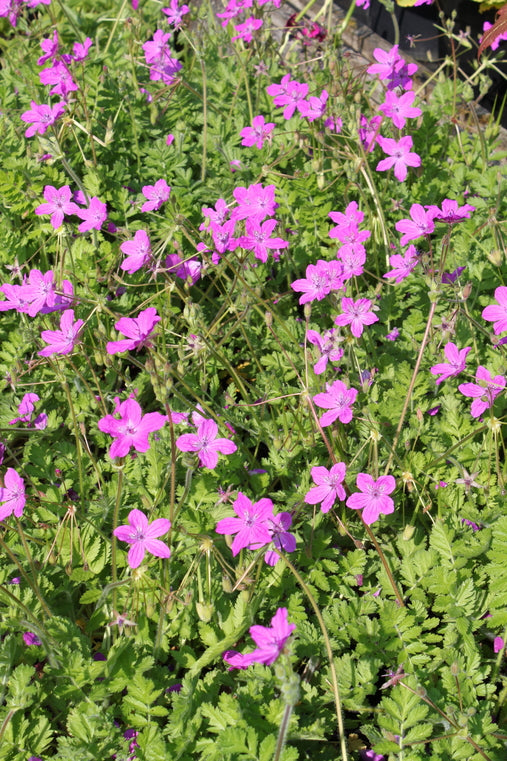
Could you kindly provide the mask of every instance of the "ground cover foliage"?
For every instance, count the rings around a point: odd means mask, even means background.
[[[378,51],[370,72],[353,70],[331,17],[275,22],[273,3],[231,3],[221,11],[205,2],[165,8],[154,2],[8,3],[2,21],[0,219],[0,266],[2,271],[0,565],[0,759],[270,760],[274,759],[505,759],[507,683],[504,654],[507,627],[505,409],[507,290],[505,283],[505,161],[493,121],[480,124],[471,101],[473,83],[457,78],[460,49],[471,42],[447,25],[457,56],[442,63],[428,89],[396,51]],[[482,57],[477,82],[502,51]]]

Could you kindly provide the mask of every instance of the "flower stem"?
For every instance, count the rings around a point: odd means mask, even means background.
[[[387,560],[369,525],[363,521],[364,525],[370,538],[374,545],[379,556],[390,581],[393,591],[400,606],[405,608],[405,604],[394,579],[392,572],[387,562]]]

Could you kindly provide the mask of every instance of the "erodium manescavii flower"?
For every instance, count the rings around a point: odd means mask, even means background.
[[[154,520],[150,525],[145,514],[140,509],[135,509],[129,512],[127,525],[118,526],[113,533],[117,538],[130,544],[127,559],[129,565],[133,570],[141,564],[146,552],[162,558],[169,558],[171,553],[170,548],[156,537],[166,534],[172,525],[168,519],[161,518]]]
[[[348,388],[342,381],[337,380],[327,386],[327,391],[317,394],[313,397],[313,401],[317,406],[329,410],[319,417],[320,424],[324,427],[331,425],[337,418],[344,424],[351,422],[353,415],[352,406],[356,399],[358,391],[352,388]]]
[[[217,523],[216,532],[225,535],[235,535],[231,548],[234,557],[243,548],[258,549],[272,541],[269,522],[273,517],[273,503],[269,498],[263,498],[254,504],[243,492],[238,492],[238,496],[232,506],[237,517],[224,518]]]
[[[225,454],[231,454],[235,452],[237,448],[236,444],[231,440],[224,438],[217,438],[218,431],[218,427],[216,423],[213,419],[203,419],[198,425],[196,434],[183,434],[175,442],[178,449],[185,452],[197,452],[199,457],[199,464],[210,469],[214,469],[218,462],[218,452]]]
[[[380,514],[389,514],[394,512],[394,502],[388,495],[395,489],[396,483],[394,477],[390,475],[382,476],[375,481],[370,475],[363,473],[359,473],[356,480],[356,484],[360,491],[352,494],[346,501],[346,505],[350,508],[363,510],[362,517],[366,524],[370,525],[376,521]]]
[[[13,513],[15,517],[21,517],[26,500],[25,495],[25,487],[23,478],[12,468],[8,468],[4,477],[4,486],[0,488],[0,518],[0,522]]]
[[[459,391],[464,395],[474,399],[471,406],[471,415],[475,418],[480,416],[487,409],[492,407],[495,399],[505,388],[506,384],[506,380],[504,376],[498,375],[492,377],[488,369],[483,366],[479,366],[476,372],[476,379],[479,383],[465,383],[458,386]]]
[[[159,430],[165,425],[167,417],[158,412],[154,412],[143,415],[139,403],[130,397],[118,405],[115,414],[121,415],[119,419],[110,414],[98,420],[98,429],[109,434],[115,439],[109,450],[109,456],[113,458],[126,456],[132,447],[139,452],[146,452],[150,446],[148,438],[149,433]]]
[[[253,663],[258,663],[269,665],[275,662],[282,652],[290,636],[297,626],[288,622],[288,612],[286,608],[279,608],[271,620],[271,627],[256,625],[250,627],[250,634],[257,647],[254,651],[243,655],[235,651],[225,651],[224,660],[234,668],[245,668]]]
[[[456,376],[463,372],[466,364],[466,358],[472,347],[467,347],[463,349],[459,350],[453,342],[450,342],[445,345],[444,352],[448,362],[435,365],[429,371],[434,375],[441,375],[436,380],[437,385],[449,378]]]

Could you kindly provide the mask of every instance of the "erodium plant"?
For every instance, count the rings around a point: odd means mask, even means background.
[[[259,761],[307,759],[504,760],[506,753],[507,530],[505,445],[507,308],[505,220],[507,191],[504,158],[495,121],[477,117],[476,104],[489,69],[497,67],[503,49],[486,53],[468,81],[457,78],[462,50],[480,43],[445,26],[453,53],[429,74],[407,59],[400,46],[376,48],[371,66],[357,71],[344,51],[341,36],[353,10],[339,23],[329,5],[295,14],[280,0],[232,0],[226,4],[105,0],[8,0],[1,7],[0,311],[2,315],[0,477],[0,760]]]

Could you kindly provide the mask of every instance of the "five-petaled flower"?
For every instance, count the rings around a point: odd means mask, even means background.
[[[391,138],[385,138],[378,135],[377,142],[383,150],[389,157],[382,160],[377,164],[376,171],[385,171],[394,168],[394,174],[398,181],[403,182],[407,176],[407,167],[419,167],[421,164],[421,157],[416,153],[411,151],[413,144],[412,138],[408,136],[403,137],[398,141]]]
[[[141,212],[152,211],[156,211],[169,199],[171,188],[164,179],[160,179],[153,185],[147,185],[142,187],[142,192],[146,199],[148,199],[141,207]]]
[[[238,496],[232,506],[237,517],[224,518],[217,523],[216,532],[225,535],[236,535],[232,543],[231,549],[234,557],[242,548],[258,549],[271,542],[270,522],[273,518],[273,502],[267,498],[262,498],[254,504],[243,492],[238,492]]]
[[[96,197],[91,197],[88,208],[84,209],[79,209],[75,212],[83,221],[78,227],[79,232],[85,232],[93,229],[100,230],[107,217],[107,206]]]
[[[480,383],[465,383],[458,386],[460,392],[464,395],[474,399],[471,406],[471,415],[475,418],[480,416],[487,409],[491,408],[495,399],[505,388],[506,384],[506,380],[504,376],[498,375],[492,377],[488,369],[483,366],[479,366],[476,372],[476,380]]]
[[[394,510],[394,502],[388,495],[395,489],[396,483],[394,477],[390,475],[382,476],[375,481],[370,475],[363,473],[359,473],[356,480],[356,484],[360,491],[353,494],[347,499],[346,504],[349,508],[363,510],[362,517],[366,524],[370,525],[376,521],[380,514],[391,514]]]
[[[321,502],[321,510],[324,514],[331,509],[337,499],[344,501],[346,498],[346,493],[342,484],[345,478],[346,472],[346,468],[345,463],[340,462],[333,465],[330,470],[322,466],[316,466],[311,469],[311,475],[316,486],[312,487],[306,494],[304,499],[307,504],[315,505]]]
[[[445,347],[444,352],[448,362],[446,363],[440,363],[432,367],[430,371],[433,375],[441,375],[436,380],[437,385],[451,377],[457,376],[464,371],[466,363],[466,358],[472,347],[467,347],[463,349],[459,350],[453,342],[448,342]]]
[[[353,415],[352,406],[356,399],[358,391],[352,388],[348,388],[341,380],[337,380],[327,386],[327,391],[317,394],[313,397],[313,401],[317,406],[329,410],[319,417],[320,424],[324,427],[331,425],[337,418],[344,424],[349,423],[352,419]]]
[[[181,451],[188,452],[197,452],[199,457],[199,462],[201,466],[214,469],[218,462],[218,452],[225,454],[231,454],[235,452],[237,448],[236,444],[230,440],[225,438],[217,438],[218,430],[217,423],[212,419],[203,419],[198,425],[196,434],[183,434],[176,441],[176,445]]]
[[[160,518],[149,524],[146,515],[139,509],[130,510],[127,525],[118,526],[113,532],[115,537],[132,545],[128,552],[127,561],[131,569],[135,569],[141,564],[146,552],[161,558],[169,558],[171,553],[170,548],[156,537],[166,534],[172,525],[168,519]]]
[[[162,319],[158,316],[155,308],[151,307],[142,310],[136,318],[123,317],[115,323],[115,328],[128,338],[117,341],[108,342],[106,346],[107,353],[111,355],[117,353],[135,349],[139,350],[143,347],[147,347],[151,346],[149,337],[155,326]]]
[[[501,333],[507,331],[507,286],[498,286],[495,291],[495,298],[498,303],[498,305],[493,304],[486,307],[482,312],[483,319],[494,322],[493,328],[496,335]]]
[[[25,137],[31,137],[37,133],[43,135],[49,127],[55,123],[60,116],[64,113],[65,105],[62,100],[51,106],[44,104],[39,105],[31,100],[31,109],[27,110],[21,115],[21,119],[26,122],[31,124],[25,132]]]
[[[253,663],[258,663],[270,665],[280,656],[290,636],[297,626],[288,622],[288,612],[286,608],[279,608],[271,620],[271,627],[256,625],[250,627],[250,634],[257,647],[254,651],[243,655],[235,651],[226,651],[223,656],[226,663],[230,664],[234,668],[245,668]]]
[[[50,185],[46,185],[43,193],[46,203],[40,204],[35,210],[35,214],[40,215],[51,215],[50,221],[54,229],[58,229],[62,224],[65,215],[77,214],[80,208],[71,200],[72,194],[70,187],[66,185],[58,189]]]
[[[12,468],[8,468],[4,477],[4,486],[0,488],[0,518],[0,522],[13,513],[15,517],[20,517],[23,513],[24,506],[26,501],[24,479]]]
[[[370,325],[378,321],[378,318],[371,309],[372,302],[368,299],[359,299],[356,301],[347,297],[343,297],[341,303],[343,313],[335,318],[334,323],[340,326],[350,325],[352,334],[356,337],[361,337],[365,325]]]
[[[138,402],[132,398],[128,398],[117,406],[115,413],[120,415],[119,419],[110,414],[99,420],[98,425],[99,430],[112,436],[115,440],[109,450],[110,458],[125,457],[133,446],[137,452],[146,452],[150,446],[148,438],[148,434],[162,428],[167,421],[167,417],[157,412],[148,413],[144,415]]]
[[[60,330],[55,331],[49,330],[42,331],[41,336],[42,340],[49,344],[48,346],[38,352],[38,356],[49,356],[53,354],[65,355],[71,353],[78,339],[81,328],[84,324],[83,320],[79,319],[74,322],[74,311],[70,309],[64,311],[60,320]]]

